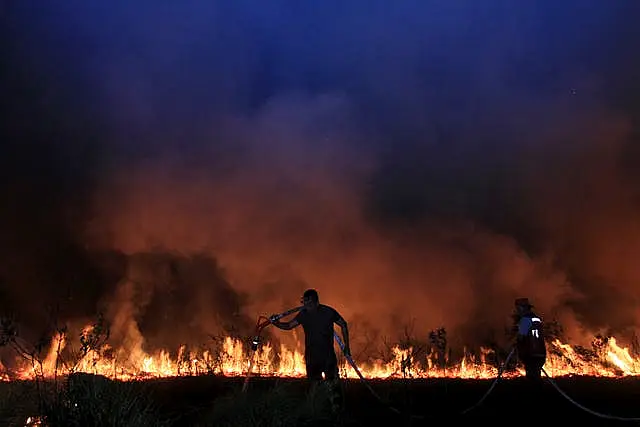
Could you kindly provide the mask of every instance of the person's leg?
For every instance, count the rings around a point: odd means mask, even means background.
[[[323,366],[317,363],[310,362],[306,362],[306,371],[307,379],[311,381],[317,381],[322,380]]]
[[[310,361],[306,361],[306,371],[308,387],[308,392],[315,392],[315,388],[322,382],[322,376],[323,366],[317,363]]]
[[[525,363],[524,367],[525,377],[529,380],[530,380],[535,376],[533,366],[530,364],[532,363]]]
[[[541,381],[542,377],[542,369],[546,361],[546,358],[542,357],[537,357],[535,361],[535,378],[537,381]]]
[[[339,412],[342,407],[343,397],[339,374],[339,368],[338,370],[337,360],[334,358],[327,361],[326,367],[324,372],[325,374],[325,378],[329,387],[329,394],[332,410],[335,413]]]
[[[538,375],[536,367],[534,363],[529,363],[525,365],[525,369],[526,375],[527,380],[535,380]]]
[[[339,378],[339,371],[336,358],[331,358],[326,361],[324,369],[325,379],[328,380],[338,380]]]
[[[536,374],[535,373],[535,360],[530,357],[526,356],[527,357],[522,357],[520,358],[522,363],[523,363],[525,370],[525,376],[527,380],[531,380],[535,379]]]
[[[525,363],[526,378],[532,382],[539,383],[542,379],[541,375],[543,375],[541,371],[545,361],[544,358],[530,357]]]

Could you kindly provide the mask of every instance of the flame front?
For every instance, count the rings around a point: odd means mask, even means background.
[[[107,344],[99,351],[91,350],[72,365],[58,357],[66,344],[65,336],[55,335],[48,353],[40,364],[23,364],[14,372],[2,371],[1,379],[33,379],[37,374],[47,377],[72,372],[79,372],[97,374],[120,380],[201,375],[210,374],[229,376],[245,375],[250,367],[253,375],[288,377],[303,377],[306,373],[303,354],[282,345],[276,351],[268,342],[254,353],[239,340],[226,336],[218,352],[204,351],[188,351],[185,346],[179,348],[174,358],[169,352],[164,350],[152,355],[139,350],[125,354],[121,351],[114,352]],[[476,354],[466,351],[460,361],[452,363],[433,351],[422,358],[416,358],[412,348],[393,347],[390,360],[364,360],[357,363],[365,378],[450,378],[483,379],[495,377],[498,373],[497,364],[488,362],[494,351],[483,348]],[[553,377],[572,375],[607,376],[640,376],[640,358],[632,355],[628,348],[620,347],[614,337],[601,341],[600,352],[587,355],[581,354],[576,348],[557,339],[550,342],[545,371]],[[342,358],[340,368],[343,377],[357,378],[357,372]],[[523,375],[523,369],[509,370],[505,375],[510,377]]]
[[[31,427],[42,426],[44,425],[41,418],[39,417],[33,417],[31,416],[26,419],[24,427]]]
[[[4,366],[0,360],[0,381],[9,381],[10,379],[10,378],[5,367]]]

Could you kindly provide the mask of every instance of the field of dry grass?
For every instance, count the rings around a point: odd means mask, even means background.
[[[631,424],[598,418],[579,409],[563,397],[549,384],[531,385],[522,378],[501,381],[481,406],[464,415],[460,412],[478,402],[492,381],[446,380],[374,380],[371,385],[381,398],[403,414],[394,412],[372,395],[363,383],[353,380],[343,382],[344,399],[342,411],[336,414],[330,410],[324,389],[309,390],[303,379],[252,378],[247,394],[241,392],[242,379],[209,376],[163,379],[124,383],[87,375],[76,375],[69,381],[60,380],[58,384],[26,382],[0,383],[0,425],[25,427],[27,417],[41,416],[51,426],[268,426],[320,426],[324,425],[363,426],[383,424],[394,425],[428,425],[434,422],[451,424],[489,422],[493,425],[536,425],[562,423],[598,425],[627,425]],[[611,379],[579,377],[557,379],[558,385],[576,401],[597,412],[631,417],[639,416],[640,379],[632,378]],[[409,412],[419,417],[409,417]]]

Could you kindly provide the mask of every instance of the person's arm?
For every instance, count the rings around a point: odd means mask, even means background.
[[[528,317],[522,317],[519,322],[518,324],[518,328],[517,341],[518,343],[522,341],[529,333],[532,323],[531,319]]]
[[[299,315],[297,316],[291,320],[286,322],[282,322],[279,320],[271,320],[271,323],[276,327],[283,330],[290,330],[300,325]],[[274,317],[272,316],[269,318],[271,319]]]
[[[337,317],[335,322],[341,329],[344,345],[344,352],[345,356],[351,356],[350,345],[348,327],[346,320],[342,316],[336,312]]]

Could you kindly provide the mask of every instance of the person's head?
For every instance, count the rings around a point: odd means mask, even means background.
[[[530,313],[533,306],[529,301],[528,298],[517,298],[515,301],[515,306],[517,314],[522,315]]]
[[[317,291],[314,289],[309,289],[305,291],[301,300],[302,303],[307,310],[314,310],[318,307],[319,303],[319,299]]]

